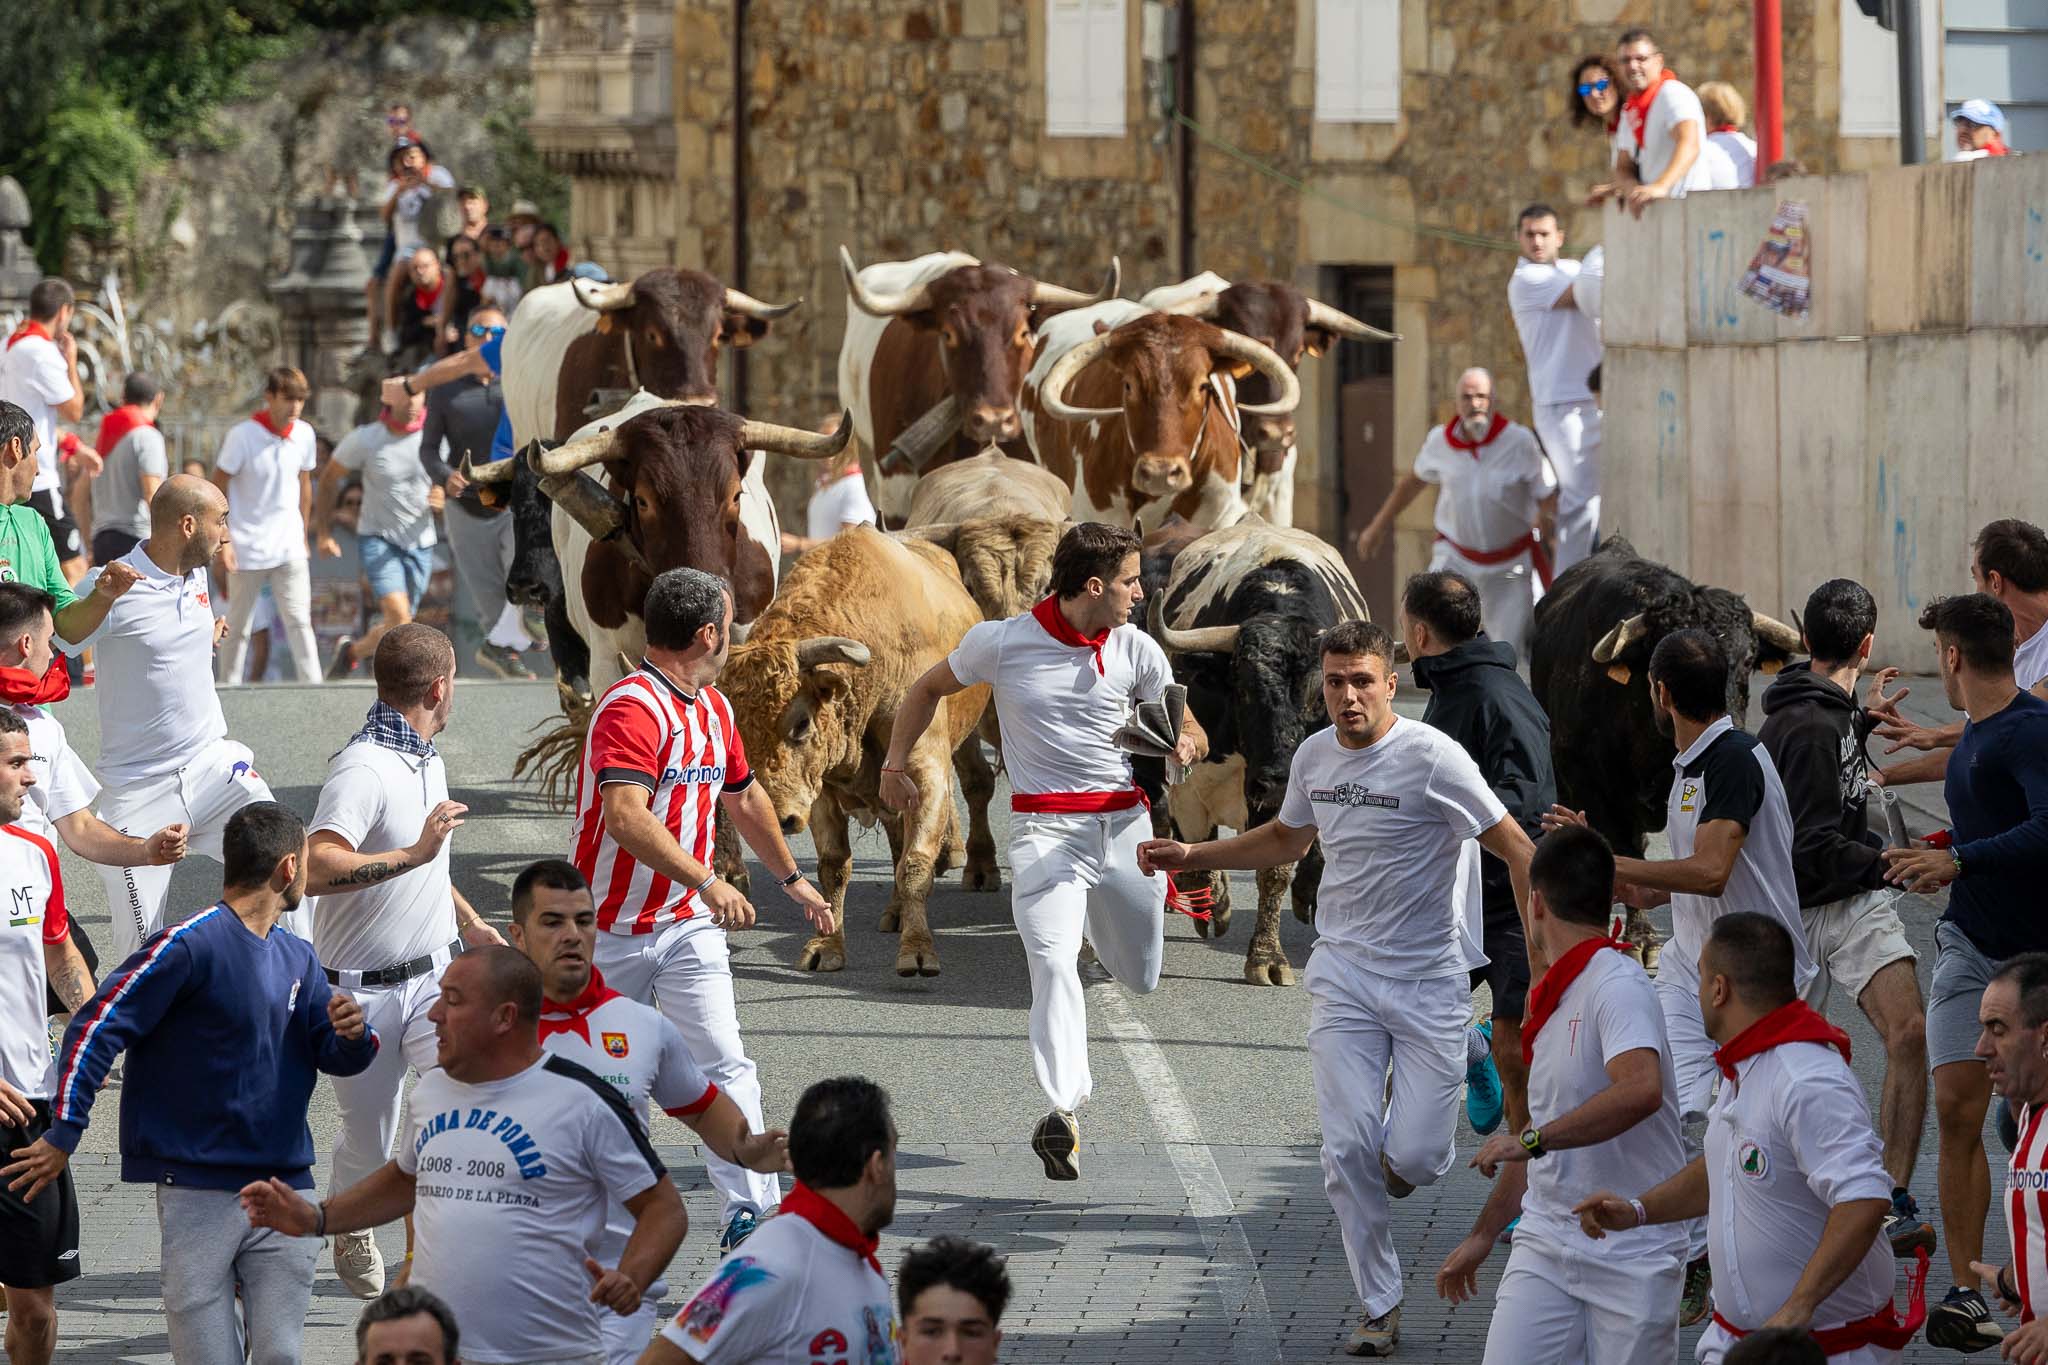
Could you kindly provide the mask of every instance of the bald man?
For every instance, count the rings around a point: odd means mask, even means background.
[[[190,851],[220,860],[222,834],[229,817],[252,801],[271,800],[271,791],[253,769],[250,749],[230,739],[214,686],[213,653],[223,627],[212,614],[207,567],[228,543],[228,503],[222,491],[206,480],[180,473],[165,480],[150,501],[151,535],[121,559],[95,573],[133,572],[136,580],[89,635],[76,643],[98,649],[101,755],[97,773],[104,791],[98,814],[118,831],[143,837],[174,822],[188,825]],[[103,866],[116,959],[127,957],[163,925],[170,866]],[[280,921],[301,937],[309,937],[299,909]]]
[[[1557,488],[1535,433],[1494,411],[1492,376],[1476,366],[1460,375],[1454,418],[1429,432],[1411,471],[1401,475],[1379,511],[1358,535],[1355,548],[1359,560],[1370,560],[1381,550],[1398,514],[1429,484],[1438,488],[1434,517],[1436,531],[1430,571],[1455,570],[1479,589],[1483,630],[1491,639],[1510,644],[1524,658],[1534,604],[1552,576],[1549,558],[1558,503]]]

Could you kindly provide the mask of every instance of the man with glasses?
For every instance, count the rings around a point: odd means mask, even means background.
[[[1640,27],[1623,33],[1616,55],[1626,95],[1614,134],[1614,181],[1593,188],[1592,201],[1618,197],[1638,219],[1651,202],[1709,188],[1708,164],[1702,155],[1706,134],[1704,114],[1697,94],[1668,70],[1653,33]]]
[[[483,288],[487,278],[480,243],[458,234],[451,241],[448,249],[449,265],[446,288],[441,291],[437,321],[438,347],[444,354],[461,348],[474,311],[484,303]]]

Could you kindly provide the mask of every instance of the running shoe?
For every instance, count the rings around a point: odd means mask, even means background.
[[[1679,1324],[1681,1328],[1694,1326],[1706,1318],[1712,1309],[1712,1282],[1709,1258],[1703,1255],[1686,1266],[1679,1311]]]
[[[350,677],[357,667],[357,662],[352,655],[353,636],[343,636],[337,643],[335,652],[325,672],[325,679],[330,680],[338,680]]]
[[[1077,1121],[1071,1112],[1056,1108],[1039,1121],[1032,1136],[1032,1151],[1042,1160],[1046,1178],[1057,1181],[1071,1181],[1079,1178]]]
[[[374,1300],[380,1296],[385,1287],[385,1267],[372,1233],[367,1231],[336,1234],[333,1239],[333,1262],[336,1273],[350,1293],[359,1300]]]
[[[1901,1190],[1894,1194],[1892,1206],[1883,1219],[1883,1230],[1897,1259],[1910,1259],[1923,1250],[1932,1255],[1937,1245],[1936,1229],[1920,1218],[1917,1203],[1909,1193]]]
[[[721,1255],[735,1250],[751,1236],[759,1225],[760,1219],[754,1210],[743,1206],[735,1211],[720,1233],[718,1244]]]
[[[1346,1347],[1347,1354],[1359,1357],[1387,1358],[1393,1354],[1399,1339],[1400,1309],[1398,1305],[1375,1318],[1363,1319],[1350,1335]]]
[[[1996,1346],[2004,1339],[2005,1331],[1993,1318],[1987,1303],[1978,1289],[1953,1286],[1939,1305],[1929,1311],[1926,1320],[1926,1338],[1929,1344],[1963,1353],[1972,1353]]]
[[[524,663],[520,651],[508,646],[500,646],[487,643],[476,649],[475,660],[479,667],[502,679],[526,681],[534,680],[536,676]]]
[[[1490,1019],[1476,1026],[1476,1031],[1485,1037],[1489,1050],[1476,1062],[1469,1065],[1466,1073],[1467,1089],[1465,1103],[1468,1119],[1475,1133],[1482,1137],[1490,1135],[1500,1126],[1504,1112],[1504,1092],[1499,1074],[1490,1052],[1492,1037],[1492,1023]]]

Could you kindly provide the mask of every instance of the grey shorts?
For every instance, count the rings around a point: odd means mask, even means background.
[[[1911,964],[1916,958],[1896,909],[1898,891],[1870,891],[1800,911],[1809,950],[1819,970],[1805,993],[1806,1003],[1824,1012],[1833,987],[1840,986],[1850,1002],[1858,1003],[1865,988],[1881,969],[1899,960]]]
[[[1936,956],[1926,1020],[1926,1035],[1930,1070],[1952,1063],[1975,1060],[1975,1047],[1982,1030],[1979,1018],[1980,996],[2001,964],[1983,955],[1959,928],[1945,919],[1936,925]]]

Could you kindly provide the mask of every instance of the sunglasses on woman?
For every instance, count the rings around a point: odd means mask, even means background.
[[[495,338],[503,335],[506,329],[502,326],[489,326],[478,323],[472,323],[468,329],[469,336],[480,338]]]
[[[1577,85],[1576,92],[1582,99],[1594,93],[1604,93],[1611,87],[1608,79],[1603,78],[1590,83],[1581,83]]]

